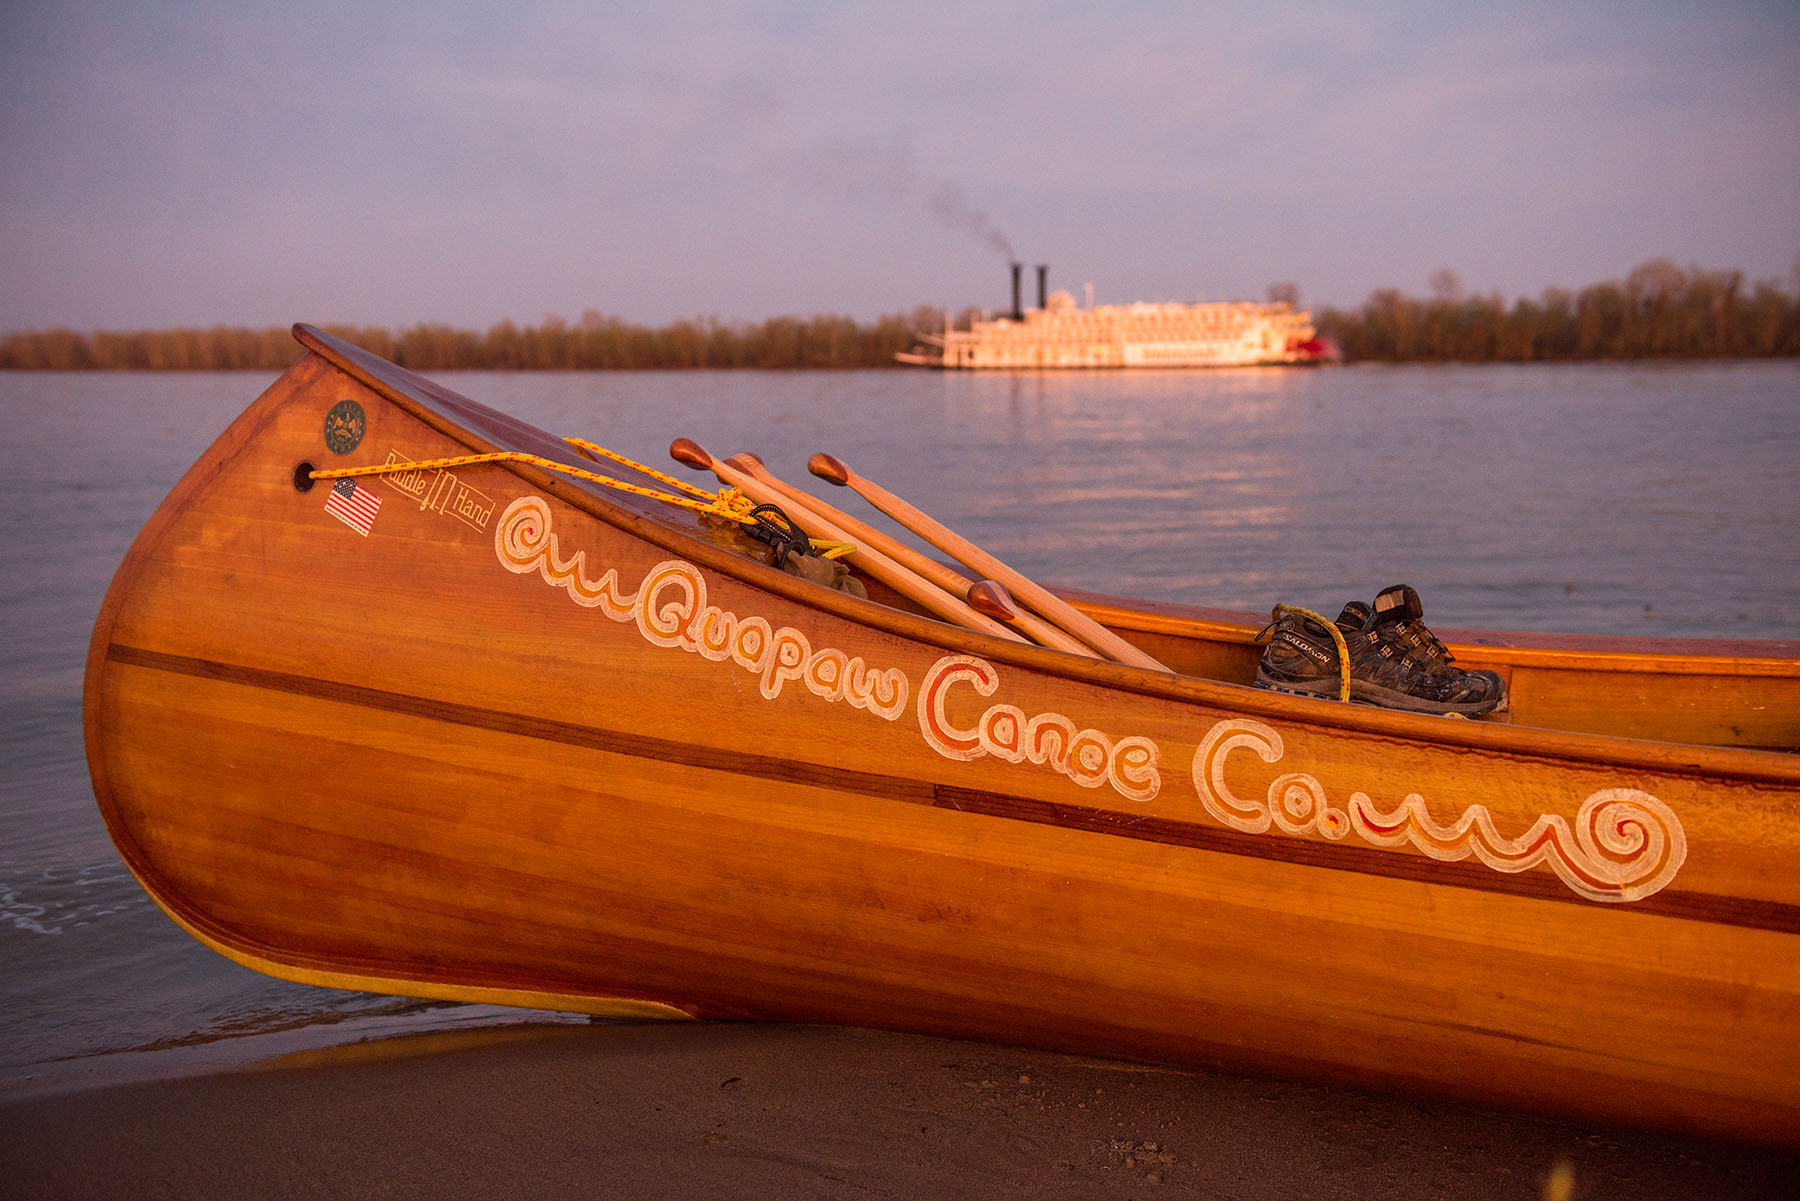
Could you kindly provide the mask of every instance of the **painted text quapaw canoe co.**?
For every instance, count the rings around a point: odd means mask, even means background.
[[[729,547],[699,514],[540,466],[544,460],[601,470],[573,447],[303,325],[307,355],[234,422],[159,507],[120,567],[96,624],[86,676],[85,721],[93,784],[114,841],[143,886],[187,931],[235,961],[313,984],[594,1012],[858,1024],[1160,1061],[1396,1087],[1640,1124],[1800,1143],[1800,754],[1800,644],[1449,635],[1460,664],[1498,669],[1514,698],[1505,721],[1454,721],[1253,690],[1255,616],[1084,596],[1078,606],[1171,670],[1098,660],[949,624],[872,579],[867,601],[777,571]],[[498,452],[526,451],[540,459],[430,468],[331,484],[313,472]]]

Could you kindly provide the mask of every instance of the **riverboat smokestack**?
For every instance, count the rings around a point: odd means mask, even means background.
[[[1047,265],[1039,264],[1036,269],[1037,273],[1037,307],[1041,310],[1047,309]]]
[[[1011,316],[1013,320],[1019,321],[1023,320],[1022,303],[1022,276],[1023,264],[1014,261],[1011,265],[1012,285],[1012,307]]]

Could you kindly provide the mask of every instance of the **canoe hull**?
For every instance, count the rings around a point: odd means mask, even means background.
[[[310,982],[583,1010],[860,1024],[1148,1059],[1344,1080],[1781,1141],[1800,1131],[1800,793],[1781,756],[1707,751],[1354,710],[1018,648],[807,586],[547,471],[489,466],[364,481],[374,516],[329,512],[327,485],[296,486],[297,468],[453,456],[525,437],[490,415],[485,428],[430,385],[315,338],[312,353],[242,416],[165,502],[125,559],[95,629],[85,701],[90,760],[100,805],[122,855],[152,896],[199,939],[259,969]],[[361,414],[355,446],[331,424],[347,401]]]

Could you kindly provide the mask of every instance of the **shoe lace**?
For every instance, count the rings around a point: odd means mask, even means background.
[[[1407,648],[1409,654],[1423,666],[1433,671],[1454,661],[1454,656],[1448,649],[1421,621],[1415,619],[1394,623],[1390,628],[1393,637]]]

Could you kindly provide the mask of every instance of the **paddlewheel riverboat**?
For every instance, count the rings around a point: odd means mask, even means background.
[[[1310,315],[1284,302],[1267,304],[1241,301],[1186,303],[1173,302],[1079,307],[1073,295],[1062,289],[1044,296],[1044,268],[1039,268],[1039,300],[1036,309],[1023,310],[1019,300],[1019,265],[1014,265],[1014,309],[1002,317],[972,317],[968,329],[956,329],[948,318],[943,331],[920,331],[915,349],[896,355],[902,363],[948,369],[991,370],[1169,368],[1318,365],[1338,358],[1335,346],[1318,336]]]

